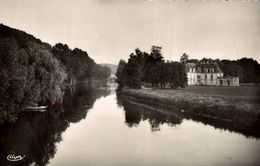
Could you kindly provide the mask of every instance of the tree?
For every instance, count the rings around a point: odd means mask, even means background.
[[[105,79],[109,77],[111,75],[111,71],[109,67],[106,66],[96,65],[94,69],[94,74],[95,72],[94,77],[98,79],[102,79],[106,78]]]
[[[228,76],[232,76],[239,77],[240,82],[245,83],[259,83],[260,81],[260,66],[257,61],[256,61],[251,58],[243,58],[235,61],[227,60],[222,60],[218,62],[219,65],[225,76],[230,75]]]
[[[180,63],[176,62],[166,62],[165,64],[163,57],[161,53],[161,47],[153,46],[150,54],[140,51],[140,49],[135,49],[135,53],[131,53],[127,63],[121,60],[119,63],[117,72],[116,74],[117,78],[116,82],[118,83],[120,88],[127,86],[131,88],[141,88],[141,83],[144,82],[151,83],[153,87],[166,88],[166,85],[170,85],[172,88],[185,87],[187,80],[187,78],[184,65]]]
[[[60,62],[66,66],[67,66],[70,59],[70,54],[71,50],[70,49],[66,44],[58,43],[54,45],[52,49],[52,52],[55,57],[59,60],[60,60]]]
[[[125,70],[126,62],[124,60],[120,60],[118,65],[117,70],[115,76],[116,74],[116,81],[119,85],[119,89],[120,88],[124,87],[124,82],[125,72],[124,74]]]
[[[187,60],[188,62],[188,56],[185,52],[181,57],[180,62],[184,64],[186,63]]]
[[[19,30],[13,29],[2,24],[0,24],[0,78],[0,123],[4,121],[14,121],[16,118],[18,113],[26,107],[36,104],[43,105],[52,105],[61,103],[63,96],[63,92],[61,88],[65,80],[75,82],[75,80],[90,79],[94,77],[101,78],[108,78],[110,74],[110,69],[106,67],[102,67],[94,62],[94,60],[89,57],[86,51],[76,48],[72,50],[65,44],[59,43],[52,47],[48,43],[44,43],[40,40],[31,35]]]
[[[10,121],[14,121],[18,113],[25,107],[36,103],[43,104],[53,104],[57,102],[61,101],[62,96],[61,85],[66,77],[65,71],[61,67],[57,60],[45,46],[34,42],[26,42],[26,48],[20,48],[15,39],[13,38],[6,38],[4,39],[0,39],[0,63],[2,67],[0,71],[1,80],[0,83],[0,114],[5,115],[4,120]]]
[[[0,39],[0,62],[1,66],[0,73],[1,80],[0,81],[0,122],[5,120],[10,121],[14,121],[18,112],[19,107],[23,105],[22,102],[25,94],[24,90],[26,85],[26,81],[27,67],[26,69],[27,61],[27,57],[26,53],[23,49],[19,50],[16,40],[12,38]]]
[[[106,79],[110,76],[111,72],[109,68],[105,67],[102,67],[102,66],[95,63],[94,60],[89,57],[87,52],[82,50],[78,48],[71,50],[66,44],[58,43],[52,48],[52,51],[55,57],[60,60],[65,69],[68,74],[68,77],[67,82],[73,85],[78,81],[95,78],[102,79]]]
[[[131,57],[125,67],[125,74],[124,85],[128,86],[128,87],[136,89],[141,88],[141,73],[139,64],[135,59],[131,59]]]
[[[256,61],[251,58],[243,58],[238,60],[237,59],[237,64],[241,66],[243,69],[243,74],[244,72],[243,78],[243,82],[248,83],[257,83],[257,77],[260,77],[258,76],[257,75],[257,68],[259,65]]]

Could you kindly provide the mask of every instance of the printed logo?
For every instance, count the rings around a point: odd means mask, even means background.
[[[25,155],[22,156],[22,155],[9,154],[7,157],[7,160],[10,161],[19,161],[24,159],[25,157]]]

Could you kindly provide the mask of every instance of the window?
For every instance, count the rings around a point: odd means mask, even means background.
[[[211,79],[213,79],[213,74],[211,74]]]
[[[201,79],[200,75],[197,75],[197,79]]]
[[[205,74],[205,79],[207,79],[207,74]]]

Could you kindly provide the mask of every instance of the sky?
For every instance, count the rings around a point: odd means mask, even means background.
[[[260,1],[230,0],[232,1],[216,0],[142,0],[39,0],[0,0],[0,22],[11,27],[22,30],[54,46],[58,42],[65,43],[72,49],[77,47],[88,52],[89,56],[94,59],[97,63],[107,63],[118,64],[120,59],[127,60],[130,54],[137,48],[143,51],[150,52],[152,45],[161,46],[163,55],[166,60],[179,61],[180,57],[183,53],[187,53],[190,59],[193,58],[200,59],[204,57],[209,58],[229,59],[234,60],[244,57],[252,58],[260,62]]]

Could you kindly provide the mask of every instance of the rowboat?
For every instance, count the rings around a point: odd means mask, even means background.
[[[48,106],[30,106],[26,107],[26,110],[29,111],[36,111],[43,112],[47,110]]]

